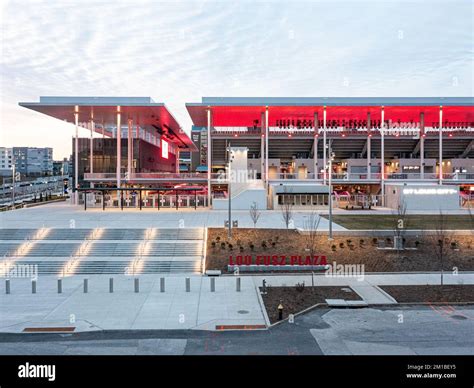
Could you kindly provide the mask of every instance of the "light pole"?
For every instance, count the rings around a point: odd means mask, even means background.
[[[331,150],[330,146],[328,144],[329,152],[329,157],[328,166],[329,174],[328,176],[329,194],[328,202],[329,206],[329,233],[328,240],[333,240],[332,227],[332,163],[334,159],[335,155]]]
[[[16,176],[16,172],[15,159],[13,153],[12,154],[12,210],[16,209],[15,208],[15,190]]]
[[[229,241],[232,237],[232,235],[231,212],[232,212],[231,207],[231,171],[232,155],[230,143],[229,141],[228,146],[228,169],[227,167],[228,173],[228,235]]]

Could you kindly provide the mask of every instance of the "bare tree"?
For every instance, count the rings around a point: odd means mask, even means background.
[[[316,251],[318,236],[318,230],[320,222],[320,215],[312,211],[309,216],[304,220],[304,228],[305,234],[304,234],[306,241],[307,248],[308,248],[312,257],[315,255]]]
[[[289,226],[291,221],[293,217],[293,204],[290,202],[284,202],[281,206],[282,217],[287,229],[289,229]]]
[[[396,211],[396,217],[394,229],[394,236],[395,234],[394,243],[394,248],[397,249],[399,256],[404,247],[403,241],[405,233],[408,228],[408,222],[409,222],[407,214],[407,207],[405,201],[401,200],[398,205]]]
[[[445,262],[451,255],[452,249],[451,245],[452,239],[452,234],[447,228],[447,217],[441,210],[439,214],[434,222],[435,230],[430,236],[430,247],[434,255],[438,261],[440,266],[440,283],[442,287],[444,284],[444,266]]]
[[[471,226],[471,231],[474,231],[474,214],[471,207],[470,203],[468,203],[468,210],[469,218]]]
[[[257,203],[255,202],[254,201],[250,208],[249,213],[255,228],[256,228],[256,225],[261,214],[261,213],[258,209]]]

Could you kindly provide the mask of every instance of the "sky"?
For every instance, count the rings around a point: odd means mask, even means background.
[[[238,1],[92,1],[84,0],[14,1],[2,0],[0,7],[1,40],[0,71],[0,146],[22,146],[53,147],[55,160],[70,156],[73,125],[18,106],[18,102],[38,101],[40,95],[89,96],[150,96],[157,102],[164,102],[186,131],[190,131],[191,121],[185,107],[185,102],[199,102],[202,96],[373,96],[473,96],[473,45],[474,39],[473,2],[469,0],[423,1]]]

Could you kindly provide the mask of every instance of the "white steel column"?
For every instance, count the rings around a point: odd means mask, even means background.
[[[132,169],[133,149],[133,140],[132,135],[133,121],[130,117],[128,120],[127,147],[127,171],[128,179],[132,179]]]
[[[371,180],[371,119],[370,112],[368,112],[367,115],[367,135],[368,133],[367,140],[367,151],[366,149],[367,155],[367,178]]]
[[[90,173],[93,173],[93,159],[94,161],[93,155],[94,157],[93,150],[93,134],[95,129],[95,125],[93,117],[91,117],[90,124]]]
[[[420,177],[423,181],[424,177],[424,164],[425,166],[424,157],[424,143],[425,131],[424,116],[424,112],[421,112],[420,115],[420,144]]]
[[[74,190],[74,203],[78,205],[78,193],[77,189],[79,188],[79,173],[78,162],[79,158],[78,151],[78,131],[79,121],[78,123],[79,117],[79,108],[76,104],[74,113],[75,121],[75,142],[74,159],[75,165],[74,184],[73,188]]]
[[[326,106],[324,106],[323,111],[323,184],[326,185],[327,169],[327,151],[326,147],[327,147],[326,126]]]
[[[381,188],[382,202],[382,206],[385,206],[385,197],[384,199],[385,193],[385,168],[384,147],[384,106],[382,106],[381,109],[381,126],[380,130],[381,138]]]
[[[175,161],[176,169],[176,173],[180,174],[180,160],[179,162],[180,156],[180,150],[177,146],[176,149],[176,163]]]
[[[265,177],[267,185],[267,195],[268,193],[268,183],[269,179],[268,175],[269,171],[268,161],[269,149],[269,113],[268,106],[266,106],[265,115]]]
[[[117,151],[116,157],[117,161],[116,162],[116,174],[117,188],[121,188],[121,117],[120,106],[117,106],[117,123],[116,138],[117,138],[116,145],[116,153]],[[118,205],[120,206],[121,194],[120,190],[117,191],[117,196],[119,203]]]
[[[314,126],[313,124],[314,129],[314,133],[313,154],[313,161],[314,179],[317,180],[318,178],[318,152],[317,154],[318,146],[319,125],[318,122],[318,114],[316,111],[314,114]]]
[[[439,184],[442,185],[443,183],[443,160],[442,151],[443,153],[442,144],[442,117],[443,115],[442,106],[440,106],[439,115]]]
[[[211,204],[211,167],[212,163],[211,154],[212,150],[211,149],[211,108],[212,107],[208,106],[207,113],[207,167],[208,193],[207,192],[208,200],[208,205],[210,208]],[[230,184],[230,179],[228,182],[229,186]]]
[[[93,136],[95,129],[95,125],[93,117],[93,114],[91,115],[90,124],[90,166],[89,168],[91,175],[94,171],[93,167],[94,161],[94,151]],[[91,180],[90,185],[91,188],[95,187],[94,186],[94,184]]]
[[[266,113],[262,112],[261,117],[260,127],[261,131],[260,136],[261,134],[261,140],[260,159],[261,163],[260,164],[261,177],[261,181],[265,183],[266,179],[265,172],[265,114]]]

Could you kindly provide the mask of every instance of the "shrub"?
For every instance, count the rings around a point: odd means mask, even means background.
[[[232,251],[233,249],[233,245],[229,243],[228,246],[229,250]]]
[[[216,247],[216,243],[217,242],[213,241],[211,243],[212,248],[215,248]]]
[[[244,252],[244,248],[245,247],[241,246],[240,245],[239,250],[241,253]]]
[[[336,250],[336,245],[333,244],[331,247],[332,251],[335,252]]]
[[[272,247],[275,247],[276,243],[274,241],[271,243]]]
[[[344,244],[342,241],[340,244],[339,242],[339,247],[342,248],[344,248]]]
[[[216,239],[217,242],[219,242],[221,238],[219,237],[221,236],[217,236]]]
[[[254,251],[254,247],[255,247],[253,243],[250,243],[250,248],[253,252]]]
[[[421,243],[419,242],[421,241],[416,240],[414,243],[415,247],[418,248]]]
[[[372,243],[375,247],[378,243],[378,238],[375,238],[375,236],[372,240]]]
[[[226,245],[225,242],[221,242],[220,247],[221,245],[221,249],[225,249]]]
[[[365,243],[364,239],[360,239],[359,242],[360,245],[364,245]]]
[[[261,243],[262,248],[266,249],[267,248],[267,244],[265,240]]]
[[[303,282],[301,283],[296,283],[295,288],[297,292],[302,293],[305,289],[305,283]]]

